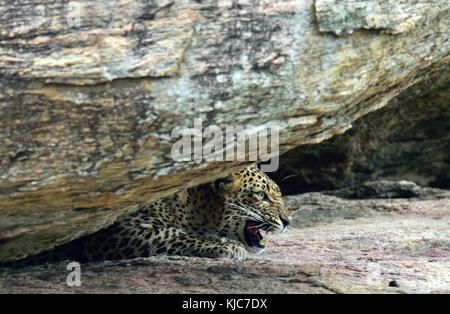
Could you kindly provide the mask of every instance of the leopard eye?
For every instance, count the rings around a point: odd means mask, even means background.
[[[257,193],[258,198],[265,201],[269,201],[269,197],[268,197],[267,193],[263,192],[258,192],[260,193]]]

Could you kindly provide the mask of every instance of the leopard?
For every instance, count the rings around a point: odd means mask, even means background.
[[[250,254],[264,252],[267,242],[266,235],[273,233],[280,233],[286,230],[292,219],[285,205],[279,186],[254,164],[215,181],[185,189],[170,196],[142,205],[136,210],[123,216],[110,226],[62,245],[46,252],[17,261],[15,265],[25,266],[69,260],[85,263],[94,261],[123,260],[160,255],[171,255],[213,258],[228,258],[239,261],[244,260]]]

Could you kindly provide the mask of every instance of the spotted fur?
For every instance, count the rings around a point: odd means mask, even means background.
[[[245,226],[249,219],[261,222],[269,231],[283,231],[289,222],[290,218],[283,202],[279,187],[266,175],[255,167],[250,167],[212,183],[190,188],[174,195],[143,206],[138,210],[121,218],[112,226],[64,245],[52,251],[27,259],[27,264],[31,264],[69,259],[81,262],[104,260],[126,259],[156,255],[175,255],[217,258],[223,257],[242,260],[248,252],[260,251],[248,245],[244,235]]]

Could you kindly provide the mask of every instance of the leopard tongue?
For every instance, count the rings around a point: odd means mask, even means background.
[[[256,226],[253,226],[248,228],[252,235],[257,235],[258,231],[258,230]]]

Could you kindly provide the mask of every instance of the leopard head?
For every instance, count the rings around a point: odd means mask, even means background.
[[[252,166],[231,175],[223,179],[216,181],[220,195],[224,203],[224,209],[221,221],[220,233],[228,238],[242,242],[246,247],[248,251],[255,252],[260,252],[264,250],[265,246],[265,240],[263,236],[268,232],[281,232],[285,231],[291,220],[291,219],[283,201],[281,191],[277,184],[273,181],[263,172],[254,166]]]

